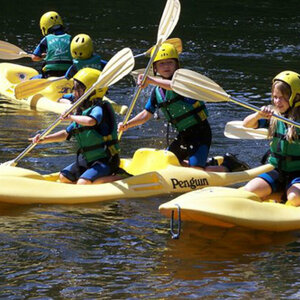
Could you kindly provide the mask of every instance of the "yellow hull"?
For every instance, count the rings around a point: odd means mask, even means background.
[[[84,186],[64,184],[57,181],[59,174],[42,175],[36,172],[22,168],[1,166],[0,169],[0,202],[23,204],[44,203],[53,204],[57,203],[64,204],[86,203],[120,199],[147,197],[173,193],[182,193],[209,186],[224,186],[247,181],[261,173],[268,171],[273,168],[269,165],[263,166],[242,172],[228,173],[205,172],[194,168],[188,168],[180,166],[178,160],[171,152],[145,148],[136,151],[132,159],[122,159],[122,167],[129,173],[135,175],[131,177],[106,184]]]
[[[160,213],[170,218],[173,210],[174,214],[174,218],[178,219],[178,210],[180,210],[180,219],[184,221],[189,221],[198,222],[207,225],[229,228],[239,226],[258,230],[275,231],[290,231],[300,229],[300,207],[293,207],[282,204],[276,202],[278,195],[272,195],[268,201],[262,202],[260,198],[254,194],[241,189],[222,187],[208,187],[198,191],[191,192],[180,196],[173,200],[163,204],[159,208]]]
[[[7,99],[22,106],[26,106],[39,111],[46,111],[60,114],[66,111],[71,105],[60,103],[56,102],[66,93],[71,93],[73,86],[72,80],[63,79],[59,81],[54,82],[38,93],[27,98],[21,99],[16,99],[14,92],[15,86],[22,81],[28,80],[32,77],[39,74],[35,69],[28,67],[10,63],[0,63],[0,78],[1,82],[0,91],[0,97]],[[106,97],[104,98],[111,102],[116,112],[122,115],[126,113],[128,107],[123,105],[118,105]]]

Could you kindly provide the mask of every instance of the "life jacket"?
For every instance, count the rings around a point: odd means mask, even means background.
[[[168,90],[164,91],[161,87],[156,87],[155,91],[157,100],[158,106],[164,114],[168,122],[170,123],[180,132],[190,127],[200,123],[207,119],[208,113],[205,104],[201,101],[197,101],[193,104],[184,101],[184,97],[179,95],[172,91]]]
[[[78,71],[83,68],[89,67],[90,68],[98,69],[98,70],[102,71],[103,67],[103,63],[100,56],[96,54],[93,54],[90,58],[86,59],[73,59],[73,63],[75,66],[77,71]]]
[[[297,131],[298,138],[290,143],[287,141],[285,136],[287,131],[287,125],[281,121],[277,121],[277,125],[275,133],[270,145],[270,152],[269,162],[274,166],[280,170],[287,172],[300,171],[300,130],[296,127],[296,133]]]
[[[71,54],[70,50],[71,36],[65,33],[66,34],[58,35],[50,34],[46,36],[47,46],[47,54],[45,58],[45,65],[43,68],[43,72],[52,71],[67,71],[72,64],[73,63]]]
[[[93,126],[83,126],[76,123],[74,124],[75,128],[71,132],[69,137],[73,135],[76,139],[79,147],[78,148],[77,154],[82,154],[88,163],[98,160],[103,158],[108,159],[115,155],[119,153],[120,149],[118,141],[117,126],[114,110],[108,101],[98,100],[95,105],[82,112],[82,115],[89,116],[92,110],[98,105],[103,109],[103,118],[101,122],[103,122],[107,124],[110,130],[109,135],[104,135],[101,131],[100,124]]]

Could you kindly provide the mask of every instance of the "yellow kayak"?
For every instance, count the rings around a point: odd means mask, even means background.
[[[250,170],[232,173],[225,173],[207,172],[193,168],[182,167],[173,153],[163,150],[159,150],[148,148],[141,148],[136,151],[132,159],[122,159],[121,167],[134,176],[113,182],[96,185],[85,185],[87,186],[66,184],[58,182],[58,173],[46,175],[42,175],[36,172],[26,169],[15,167],[0,166],[0,202],[21,204],[44,203],[52,204],[56,203],[65,204],[86,203],[118,199],[147,197],[165,194],[176,193],[182,193],[209,186],[224,186],[247,181],[261,173],[268,171],[273,168],[269,165],[261,166]]]
[[[198,222],[207,225],[229,228],[239,226],[258,230],[275,231],[290,231],[300,229],[300,207],[294,207],[275,202],[280,200],[280,195],[271,195],[266,201],[262,202],[256,194],[240,189],[225,187],[208,187],[201,190],[190,192],[180,196],[173,200],[159,206],[159,212],[171,219],[173,210],[175,220],[178,219],[178,212],[180,212],[180,220],[187,221]]]
[[[73,81],[65,79],[53,82],[38,93],[32,96],[20,100],[15,97],[15,86],[23,81],[30,80],[31,77],[38,75],[38,71],[33,68],[11,63],[0,63],[0,79],[1,83],[0,88],[0,97],[4,98],[23,107],[26,106],[36,110],[52,112],[60,114],[66,111],[71,106],[68,104],[60,103],[56,102],[66,93],[71,93],[73,86]],[[103,98],[107,100],[112,104],[116,112],[121,115],[125,114],[127,110],[127,106],[118,104],[106,97]]]

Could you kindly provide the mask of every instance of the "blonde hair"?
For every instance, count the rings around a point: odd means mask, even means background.
[[[291,90],[289,86],[289,85],[282,81],[277,80],[273,83],[272,88],[272,108],[277,115],[285,115],[283,116],[294,121],[300,120],[300,106],[296,107],[291,107],[283,114],[280,113],[276,108],[274,104],[273,97],[273,92],[275,88],[276,87],[282,94],[287,101],[290,98],[291,94]],[[287,130],[285,138],[286,138],[288,142],[292,142],[294,140],[298,139],[298,134],[297,134],[295,126],[289,125],[287,124],[288,129]],[[278,120],[274,118],[270,119],[270,124],[268,134],[269,137],[273,137],[275,133],[277,125]],[[297,94],[294,100],[294,104],[295,103],[300,100],[300,95],[298,94]]]

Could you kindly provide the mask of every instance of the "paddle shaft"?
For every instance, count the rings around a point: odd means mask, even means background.
[[[240,104],[239,105],[254,111],[256,112],[260,112],[261,110],[260,108],[248,103],[242,101],[232,97],[228,95],[228,101],[238,104]],[[272,117],[290,125],[300,128],[300,123],[298,123],[294,121],[284,117],[280,116],[276,114],[272,114]]]
[[[172,90],[181,95],[189,98],[206,102],[218,102],[229,101],[254,111],[256,112],[260,112],[261,108],[255,106],[237,99],[233,97],[228,94],[215,82],[211,79],[205,76],[193,71],[184,69],[178,69],[175,73],[172,79],[171,86]],[[273,112],[272,117],[290,125],[300,128],[300,124],[294,121],[284,117],[278,115]]]
[[[136,91],[128,109],[124,119],[122,124],[126,124],[132,112],[134,106],[138,97],[139,97],[140,93],[150,71],[152,64],[161,45],[163,41],[162,37],[158,42],[156,46],[155,50],[149,61],[144,74],[143,77],[142,81],[139,87]],[[118,139],[120,140],[123,133],[123,131],[121,131],[120,133],[119,131]]]
[[[173,30],[176,25],[177,24],[180,12],[180,4],[179,0],[168,0],[167,2],[161,18],[158,30],[157,38],[157,42],[155,46],[154,53],[151,54],[151,57],[144,74],[141,84],[135,94],[126,115],[122,124],[126,124],[130,116],[136,101],[146,80],[149,73],[150,69],[157,54],[162,43],[166,40]],[[118,136],[120,141],[123,132],[121,131]]]
[[[146,56],[147,52],[143,52],[145,53],[138,54],[134,56],[135,60],[137,58]]]

